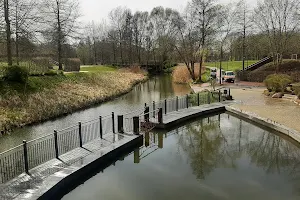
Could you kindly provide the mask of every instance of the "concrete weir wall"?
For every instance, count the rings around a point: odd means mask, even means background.
[[[232,113],[240,117],[244,118],[261,125],[265,127],[269,128],[283,134],[300,143],[300,133],[290,128],[265,118],[260,117],[253,113],[245,112],[236,108],[230,106],[226,106],[226,108],[227,112]]]
[[[76,167],[72,166],[66,168],[62,171],[47,178],[44,182],[45,187],[41,187],[38,192],[36,192],[29,198],[20,197],[16,199],[31,199],[48,200],[59,199],[80,184],[89,179],[89,178],[103,170],[110,165],[117,161],[116,159],[126,155],[131,152],[136,148],[138,148],[143,145],[143,134],[135,137],[131,140],[123,144],[113,147],[109,147],[104,150],[103,149],[101,154],[97,155],[93,154],[90,158],[87,158],[88,162],[85,163],[81,166]]]

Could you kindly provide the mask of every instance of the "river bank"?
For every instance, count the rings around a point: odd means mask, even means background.
[[[14,128],[20,127],[40,122],[74,112],[112,99],[129,92],[136,84],[147,80],[146,76],[142,74],[123,71],[106,71],[108,72],[83,73],[71,74],[49,77],[31,77],[27,88],[35,88],[28,92],[24,92],[16,90],[9,90],[1,94],[0,103],[0,130],[2,134]]]

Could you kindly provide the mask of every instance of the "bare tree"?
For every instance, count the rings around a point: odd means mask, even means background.
[[[220,60],[219,67],[219,83],[222,84],[222,64],[224,52],[224,47],[226,43],[228,38],[234,29],[233,30],[234,24],[234,15],[236,14],[231,5],[229,3],[229,5],[221,7],[220,7],[219,11],[218,20],[218,25],[219,27],[217,33],[218,31],[217,38],[217,45],[220,50],[219,59]]]
[[[252,18],[253,13],[249,8],[245,0],[240,0],[237,4],[235,10],[235,15],[234,15],[236,19],[237,31],[242,34],[242,57],[243,64],[242,66],[244,71],[245,67],[245,64],[246,38],[247,35],[253,25],[253,21]]]
[[[179,13],[175,10],[168,8],[164,9],[163,7],[157,7],[152,10],[152,11],[150,15],[150,20],[153,26],[153,38],[155,42],[154,44],[154,48],[155,50],[154,55],[155,61],[159,61],[160,64],[162,64],[170,59],[169,56],[172,51],[173,51],[172,47],[173,39],[175,35],[176,31],[173,29],[173,25],[172,24],[174,20],[178,19],[178,17]]]
[[[188,6],[182,16],[183,17],[178,17],[176,21],[174,21],[174,26],[177,31],[177,40],[175,46],[175,48],[178,53],[180,57],[184,62],[189,72],[191,77],[194,81],[196,80],[195,73],[195,64],[197,60],[198,55],[196,54],[199,52],[201,45],[200,46],[199,34],[199,30],[197,26],[197,21],[191,11],[192,7]]]
[[[11,3],[11,9],[13,14],[11,17],[12,31],[14,32],[15,36],[15,50],[16,54],[15,55],[17,64],[19,64],[20,50],[19,48],[20,44],[20,38],[24,38],[31,39],[35,38],[35,29],[38,28],[33,25],[39,20],[37,11],[38,13],[37,4],[38,6],[37,0],[25,0],[21,1],[17,0],[12,0]]]
[[[6,27],[6,38],[7,54],[7,58],[8,66],[12,66],[12,53],[11,36],[10,20],[9,13],[10,15],[9,10],[9,4],[8,0],[4,0],[3,2],[4,8],[4,15]]]
[[[72,38],[76,37],[77,32],[79,29],[77,21],[80,16],[79,11],[79,2],[76,0],[43,0],[43,4],[41,7],[41,12],[44,18],[44,24],[46,24],[44,33],[49,34],[53,37],[53,39],[57,44],[57,54],[59,67],[59,71],[63,69],[62,64],[62,58],[63,52],[62,45]]]
[[[210,41],[210,39],[215,33],[217,28],[220,5],[216,4],[214,0],[192,0],[192,2],[190,5],[192,8],[192,12],[194,16],[198,22],[198,26],[199,32],[201,50],[200,53],[200,59],[199,78],[198,82],[202,82],[201,78],[202,70],[204,59],[204,52]]]
[[[255,10],[255,22],[258,27],[263,33],[267,34],[269,42],[270,48],[272,51],[273,58],[277,57],[277,54],[282,55],[287,49],[287,45],[289,40],[297,30],[299,27],[300,20],[299,19],[300,5],[300,1],[296,0],[263,0],[258,3],[258,7]],[[282,58],[283,57],[279,56],[278,64],[282,62]]]

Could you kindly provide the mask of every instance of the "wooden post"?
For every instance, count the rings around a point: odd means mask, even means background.
[[[102,120],[102,116],[99,116],[99,127],[100,131],[99,129],[100,133],[100,138],[103,139],[103,131]]]
[[[178,96],[176,96],[176,110],[177,112],[179,108],[179,104],[178,106],[179,102]]]
[[[208,90],[208,104],[212,103],[211,102],[211,98],[210,100],[211,94]]]
[[[165,98],[164,102],[165,106],[165,116],[167,113],[167,100]]]
[[[124,133],[124,128],[123,115],[118,115],[118,133]]]
[[[186,98],[186,108],[190,107],[189,106],[189,95],[187,93]]]
[[[197,96],[198,106],[200,106],[200,93],[197,93]]]
[[[115,116],[114,118],[115,115],[113,111],[112,113],[112,129],[114,134],[115,132]]]
[[[81,122],[78,122],[79,136],[79,144],[81,148],[83,146],[82,135],[82,126]]]
[[[27,141],[25,140],[23,140],[23,144],[24,158],[24,168],[26,173],[29,174],[29,169],[28,158],[27,145]]]
[[[146,106],[145,109],[144,114],[144,118],[145,122],[149,122],[150,116],[149,111],[150,113],[150,108]]]
[[[158,114],[158,121],[160,124],[163,123],[163,112],[162,108],[160,108]]]
[[[57,160],[59,157],[58,142],[58,137],[56,129],[54,132],[54,141],[55,153]]]
[[[139,117],[133,117],[133,132],[135,135],[139,135],[140,131],[139,130]]]
[[[231,89],[229,87],[229,97],[231,97]]]
[[[219,89],[219,102],[221,102],[221,91]]]

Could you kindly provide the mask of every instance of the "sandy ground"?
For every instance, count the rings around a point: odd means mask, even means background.
[[[299,124],[300,116],[300,106],[294,103],[293,101],[284,99],[273,99],[264,95],[263,92],[266,88],[262,87],[257,87],[258,85],[252,85],[255,87],[251,87],[251,84],[241,85],[236,84],[234,85],[230,85],[232,95],[236,102],[233,106],[242,110],[245,111],[254,113],[264,118],[267,118],[300,132],[300,122]],[[197,86],[191,86],[196,91],[201,91],[205,87]]]

